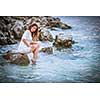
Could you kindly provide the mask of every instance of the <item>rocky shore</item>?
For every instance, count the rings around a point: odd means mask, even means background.
[[[69,26],[66,24],[62,22],[61,21],[59,18],[55,18],[50,16],[34,16],[36,17],[29,16],[25,16],[21,17],[17,16],[0,16],[0,45],[11,44],[16,43],[18,39],[19,40],[20,40],[23,33],[28,27],[29,25],[33,23],[37,23],[38,24],[40,33],[41,33],[40,38],[41,41],[46,40],[53,41],[53,37],[46,31],[43,30],[45,29],[53,29],[58,28],[65,29],[69,29],[72,27],[70,26]]]
[[[49,16],[33,16],[35,17],[29,16],[20,16],[22,17],[16,16],[1,16],[0,19],[0,45],[13,44],[19,42],[24,32],[28,27],[30,25],[34,23],[36,23],[38,25],[40,34],[39,39],[39,41],[44,42],[52,42],[52,46],[48,47],[45,47],[41,48],[40,52],[44,52],[48,54],[53,54],[53,47],[57,48],[58,49],[66,48],[70,48],[74,42],[72,38],[71,33],[70,33],[69,37],[67,34],[66,36],[61,33],[58,34],[60,35],[55,36],[55,39],[50,32],[51,32],[53,31],[51,30],[56,30],[58,28],[62,29],[62,31],[66,29],[70,29],[72,27],[70,26],[65,23],[64,23],[58,18],[53,17]],[[29,60],[26,54],[20,54],[22,53],[16,54],[16,53],[14,54],[10,52],[2,56],[5,58],[5,59],[12,63],[21,65],[25,65],[29,64]],[[49,32],[49,30],[50,30],[52,31]]]

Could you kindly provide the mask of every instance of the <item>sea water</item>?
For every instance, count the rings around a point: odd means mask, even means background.
[[[60,16],[59,18],[65,23],[66,23],[71,26],[72,26],[72,29],[66,30],[56,29],[56,31],[50,31],[52,34],[54,36],[60,33],[67,34],[71,34],[76,42],[77,43],[73,44],[72,48],[59,51],[55,50],[53,54],[49,55],[44,53],[39,53],[38,60],[36,65],[32,65],[30,64],[27,66],[20,66],[4,62],[3,58],[0,56],[0,82],[28,82],[37,83],[35,82],[42,83],[40,82],[47,83],[59,83],[82,82],[100,82],[100,17],[74,17],[68,16],[70,17],[64,16]],[[0,46],[0,55],[7,51],[10,50],[16,49],[19,43],[18,44],[12,45],[10,45]]]

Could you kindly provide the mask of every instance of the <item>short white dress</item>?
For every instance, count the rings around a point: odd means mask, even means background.
[[[30,42],[32,42],[32,39],[31,34],[29,30],[26,30],[23,35],[21,39],[21,41],[19,45],[17,50],[19,51],[17,52],[26,53],[27,53],[31,51],[30,49],[31,48],[27,46],[22,40],[22,39],[26,39]]]

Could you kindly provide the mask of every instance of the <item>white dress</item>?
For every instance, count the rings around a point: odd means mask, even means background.
[[[21,39],[20,43],[18,47],[19,48],[15,50],[18,50],[16,51],[22,53],[26,53],[30,61],[31,61],[31,60],[33,57],[33,53],[31,51],[30,47],[27,46],[22,40],[22,39],[26,39],[30,42],[32,42],[32,39],[31,34],[29,30],[26,30],[23,35]]]
[[[26,30],[23,35],[21,39],[21,41],[19,45],[17,51],[18,49],[18,52],[26,53],[30,52],[30,47],[27,46],[22,40],[22,39],[26,39],[30,42],[32,42],[32,39],[31,34],[29,30]]]

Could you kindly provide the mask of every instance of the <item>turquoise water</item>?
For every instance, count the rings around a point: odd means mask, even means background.
[[[37,65],[22,66],[18,66],[13,64],[10,64],[6,62],[4,62],[4,59],[0,56],[1,59],[0,66],[0,82],[30,82],[37,83],[35,82],[52,83],[52,82],[55,83],[61,82],[59,83],[82,82],[100,82],[100,39],[100,17],[59,17],[62,21],[67,23],[72,26],[72,29],[68,30],[63,30],[57,29],[57,31],[52,31],[50,32],[54,35],[61,33],[68,34],[72,33],[73,39],[78,43],[75,43],[71,49],[68,49],[60,51],[54,51],[54,54],[50,55],[45,54],[43,53],[39,53],[38,62],[37,60]],[[1,46],[0,49],[0,55],[3,53],[9,50],[16,49],[16,47],[19,45],[17,44],[13,45]]]

